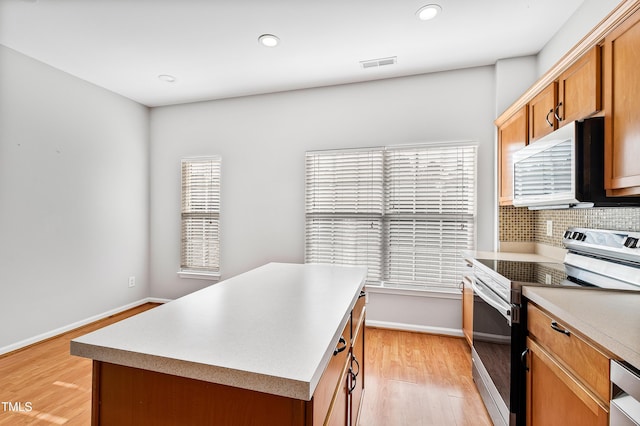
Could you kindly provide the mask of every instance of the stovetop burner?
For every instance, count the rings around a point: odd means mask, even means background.
[[[517,282],[530,283],[542,285],[561,285],[567,278],[567,272],[564,264],[560,263],[514,261],[486,259],[477,259],[475,260],[511,282]]]

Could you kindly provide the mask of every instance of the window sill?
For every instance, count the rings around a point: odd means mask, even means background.
[[[180,278],[191,279],[198,279],[202,280],[215,281],[215,282],[219,281],[221,277],[220,273],[216,272],[186,271],[178,271],[177,273]]]
[[[366,286],[366,291],[371,293],[386,294],[399,295],[417,297],[439,298],[450,299],[461,299],[461,290],[453,288],[433,288],[421,290],[396,288],[377,286],[370,286]]]

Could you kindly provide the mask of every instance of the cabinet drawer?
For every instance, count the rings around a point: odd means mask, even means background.
[[[345,347],[345,349],[333,355],[322,376],[314,392],[313,401],[313,425],[323,425],[335,395],[339,389],[342,379],[344,370],[350,353],[349,346],[351,323],[350,318],[342,333],[343,340],[336,343],[336,349]]]
[[[528,327],[529,335],[534,337],[537,342],[551,353],[570,371],[599,397],[608,407],[609,395],[609,357],[582,338],[576,335],[571,328],[556,320],[532,304],[528,304]]]

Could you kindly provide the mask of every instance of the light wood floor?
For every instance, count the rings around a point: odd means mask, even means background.
[[[469,348],[463,339],[378,329],[368,327],[366,346],[366,388],[361,417],[360,426],[479,425],[492,425],[471,377]],[[71,425],[86,426],[90,424],[91,397],[91,360],[69,355],[69,343],[71,339],[156,306],[148,304],[62,335],[20,351],[0,357],[0,426],[35,425]],[[31,411],[11,412],[8,402],[15,408],[18,401],[24,410],[30,402]]]
[[[34,425],[71,425],[90,426],[91,412],[92,360],[69,355],[70,340],[158,305],[149,303],[80,328],[19,351],[0,357],[0,402],[22,403],[23,412],[10,411],[8,406],[0,405],[0,426]],[[27,402],[32,406],[31,412],[25,406]]]
[[[471,425],[476,426],[493,425],[473,381],[471,373],[471,360],[469,347],[464,339],[416,333],[367,328],[365,352],[366,361],[365,384],[365,393],[359,426],[370,426]]]

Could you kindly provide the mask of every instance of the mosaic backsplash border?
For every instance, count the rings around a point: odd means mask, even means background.
[[[614,208],[604,208],[545,210],[532,211],[525,208],[520,208],[509,206],[500,206],[499,211],[499,233],[500,241],[519,242],[534,242],[562,248],[562,236],[567,228],[573,226],[600,229],[610,229],[640,232],[640,208],[633,207],[629,208],[618,207]],[[546,236],[547,224],[548,219],[552,221],[553,229],[552,236]]]

